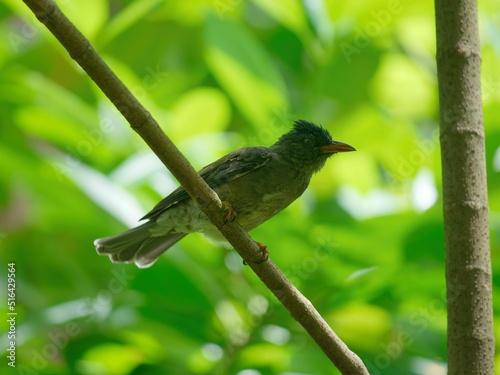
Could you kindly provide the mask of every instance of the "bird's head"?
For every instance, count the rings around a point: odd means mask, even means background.
[[[292,130],[280,137],[278,141],[273,146],[280,154],[290,160],[299,167],[306,167],[313,172],[319,171],[324,165],[328,157],[339,152],[355,151],[355,148],[347,144],[333,140],[329,132],[320,126],[304,120],[296,120]]]

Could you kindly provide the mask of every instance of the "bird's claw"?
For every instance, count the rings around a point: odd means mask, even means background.
[[[261,258],[253,263],[260,264],[268,260],[269,258],[269,251],[267,250],[267,246],[262,244],[262,243],[256,241],[256,243],[259,247],[259,251],[261,254]],[[247,265],[247,263],[244,259],[242,264]]]
[[[267,250],[267,246],[266,246],[259,242],[256,242],[259,247],[259,251],[261,254],[261,259],[260,259],[255,263],[260,264],[268,260],[269,258],[269,251]]]
[[[237,215],[236,211],[234,211],[230,203],[226,201],[223,201],[222,203],[226,212],[226,213],[224,217],[224,224],[226,224],[229,222],[233,222],[235,219]]]

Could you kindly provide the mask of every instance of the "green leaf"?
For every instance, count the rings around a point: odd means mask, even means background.
[[[134,368],[143,361],[145,356],[136,348],[132,346],[128,346],[110,343],[99,345],[97,345],[87,351],[79,365],[81,373],[107,373],[117,375],[124,375],[129,373]]]
[[[98,41],[99,45],[103,46],[111,42],[118,36],[135,24],[141,21],[146,15],[150,14],[153,9],[163,2],[159,0],[140,0],[138,1],[134,1],[123,9],[106,24],[102,32]]]
[[[379,347],[380,343],[388,339],[391,329],[391,319],[388,313],[380,307],[363,303],[356,303],[337,309],[329,314],[325,318],[330,325],[335,328],[337,334],[349,345],[353,345],[360,349],[368,351],[375,351]]]
[[[287,107],[284,82],[265,51],[241,24],[228,20],[223,21],[210,13],[206,19],[206,27],[207,49],[205,53],[205,57],[212,73],[227,91],[241,111],[254,126],[259,127],[270,122],[273,111]]]
[[[181,96],[173,106],[171,114],[172,118],[168,128],[169,135],[176,139],[181,139],[191,137],[195,134],[201,134],[209,132],[220,132],[226,129],[230,116],[230,106],[225,96],[220,90],[206,87],[194,89]]]
[[[94,39],[101,28],[106,22],[108,18],[108,9],[109,5],[107,0],[74,0],[70,1],[60,1],[58,4],[62,11],[75,25],[85,36],[91,40]]]
[[[284,26],[296,34],[304,43],[312,40],[312,35],[304,9],[303,3],[299,0],[279,0],[275,1],[257,0],[253,0],[254,3],[260,7]]]

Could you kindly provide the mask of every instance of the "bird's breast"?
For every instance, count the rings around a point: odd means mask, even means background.
[[[264,222],[284,209],[300,196],[308,186],[310,176],[304,176],[292,169],[281,168],[277,169],[268,164],[265,167],[248,174],[216,189],[222,201],[228,201],[236,212],[239,223],[247,230],[251,230]]]

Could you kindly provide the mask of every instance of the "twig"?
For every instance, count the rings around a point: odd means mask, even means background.
[[[223,220],[225,212],[217,195],[200,177],[174,144],[164,133],[158,124],[104,62],[89,42],[63,14],[52,0],[23,0],[41,22],[46,26],[67,50],[72,58],[82,67],[128,121],[133,129],[137,132],[182,185],[198,205],[263,282],[290,312],[293,317],[300,323],[317,343],[332,362],[343,374],[354,375],[369,375],[368,371],[359,357],[342,342],[312,305],[290,282],[271,260],[259,264],[255,262],[261,258],[258,246],[237,222],[224,224]]]

